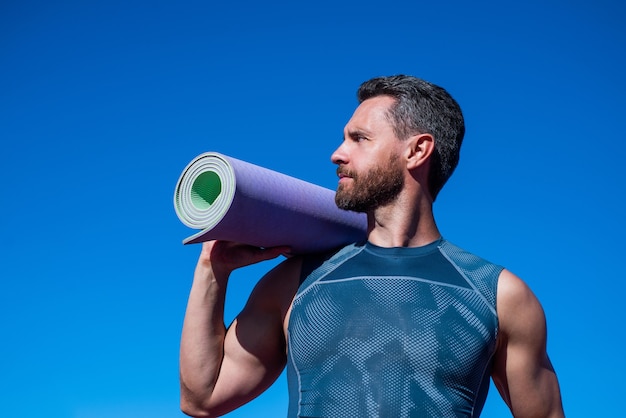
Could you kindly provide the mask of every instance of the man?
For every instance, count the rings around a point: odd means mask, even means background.
[[[344,140],[332,156],[339,178],[336,201],[340,208],[368,213],[368,241],[353,244],[333,253],[290,257],[260,279],[244,308],[227,330],[222,319],[228,276],[234,269],[286,253],[288,248],[261,249],[234,243],[216,241],[204,243],[195,272],[184,323],[181,344],[181,408],[192,416],[220,416],[262,394],[288,364],[289,416],[344,417],[479,417],[491,377],[515,417],[563,417],[558,381],[546,352],[546,328],[544,312],[530,289],[515,274],[459,249],[441,237],[433,216],[432,203],[457,164],[465,126],[460,108],[444,89],[422,80],[404,75],[367,80],[358,90],[359,105],[344,130]]]

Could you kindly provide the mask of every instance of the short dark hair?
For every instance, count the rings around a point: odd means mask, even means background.
[[[446,90],[434,84],[415,77],[403,75],[395,75],[386,77],[377,77],[362,83],[358,90],[357,97],[360,103],[372,97],[385,95],[390,96],[396,100],[395,104],[389,110],[389,119],[398,138],[402,140],[416,134],[428,133],[434,136],[435,143],[435,149],[431,159],[428,188],[434,201],[443,186],[452,174],[458,163],[460,154],[460,149],[465,131],[464,119],[459,105]]]

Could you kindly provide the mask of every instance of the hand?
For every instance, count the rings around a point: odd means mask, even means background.
[[[275,258],[281,254],[289,252],[290,248],[286,246],[266,248],[262,248],[244,244],[218,240],[216,241],[207,241],[202,244],[202,249],[198,263],[200,265],[211,267],[216,275],[228,275],[235,269],[267,260]]]

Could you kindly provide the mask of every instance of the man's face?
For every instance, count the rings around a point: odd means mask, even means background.
[[[386,96],[379,96],[364,101],[356,110],[344,130],[344,140],[342,144],[333,154],[331,158],[334,163],[338,165],[337,172],[340,179],[335,198],[337,206],[343,209],[359,212],[367,212],[392,202],[404,187],[404,173],[400,157],[400,144],[387,117],[387,111],[394,102],[393,98]]]

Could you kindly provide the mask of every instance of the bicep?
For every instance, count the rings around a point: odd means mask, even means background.
[[[562,416],[561,400],[557,377],[548,357],[546,348],[547,332],[545,315],[539,302],[527,285],[516,276],[505,270],[500,277],[498,293],[498,314],[500,326],[500,332],[497,351],[494,364],[493,379],[498,389],[516,417],[535,416]]]
[[[224,356],[214,391],[210,400],[211,408],[217,412],[232,410],[255,398],[271,385],[278,378],[286,363],[286,341],[283,326],[283,319],[297,288],[298,263],[290,260],[284,266],[280,266],[273,270],[257,284],[246,305],[228,329],[224,343]]]
[[[234,409],[253,399],[270,386],[280,374],[285,364],[286,360],[283,335],[277,328],[272,318],[267,318],[265,314],[253,311],[239,315],[228,329],[224,346],[224,356],[214,391],[211,399],[212,409],[219,405],[227,411]]]

